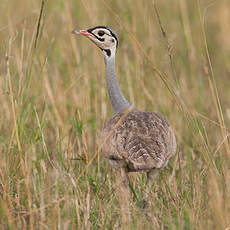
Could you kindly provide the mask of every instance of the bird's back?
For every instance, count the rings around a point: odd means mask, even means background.
[[[104,156],[109,159],[115,167],[122,167],[126,166],[129,171],[148,171],[154,168],[163,168],[171,157],[176,154],[176,142],[174,134],[167,120],[160,114],[149,112],[144,112],[133,109],[129,109],[112,117],[107,123],[102,133],[102,151]]]

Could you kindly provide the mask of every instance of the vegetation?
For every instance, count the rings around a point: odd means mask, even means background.
[[[2,0],[0,13],[0,160],[0,229],[124,229],[121,225],[121,210],[119,204],[115,172],[100,154],[100,133],[107,119],[112,116],[112,108],[107,94],[103,56],[98,48],[86,39],[76,37],[70,33],[72,29],[83,29],[98,25],[107,25],[116,30],[119,38],[119,48],[117,54],[117,73],[122,90],[128,99],[139,109],[149,111],[158,111],[166,116],[175,130],[178,144],[178,153],[156,179],[150,198],[150,216],[145,216],[140,207],[141,198],[146,181],[144,174],[131,174],[133,197],[131,204],[131,229],[225,229],[230,227],[230,159],[229,137],[230,133],[230,83],[229,79],[230,69],[230,1],[193,0],[158,1],[110,0],[64,1]]]

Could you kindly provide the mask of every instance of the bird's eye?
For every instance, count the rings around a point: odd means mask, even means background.
[[[102,36],[106,33],[103,31],[99,31],[98,34],[100,36]]]

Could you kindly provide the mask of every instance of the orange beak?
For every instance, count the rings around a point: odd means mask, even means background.
[[[93,38],[93,35],[86,30],[73,30],[72,33],[74,34],[78,34],[83,35],[89,37],[87,36],[92,36]]]

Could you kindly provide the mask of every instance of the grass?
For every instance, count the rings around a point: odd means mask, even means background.
[[[206,0],[198,1],[175,0],[173,4],[165,1],[106,1],[102,0],[74,1],[3,1],[1,5],[0,24],[0,157],[0,229],[121,229],[121,212],[116,192],[115,174],[106,160],[100,156],[100,133],[107,119],[113,115],[106,88],[103,57],[100,51],[86,39],[75,37],[69,32],[75,28],[86,28],[98,25],[108,25],[116,30],[120,39],[117,55],[117,73],[122,90],[127,98],[139,109],[149,111],[158,111],[167,117],[176,133],[178,148],[178,153],[156,179],[150,198],[151,219],[146,218],[140,208],[140,203],[146,181],[144,175],[131,174],[133,197],[131,208],[131,229],[227,229],[230,225],[230,150],[229,146],[230,102],[229,80],[230,66],[229,62],[230,45],[229,36],[230,6],[226,0],[212,2]]]

